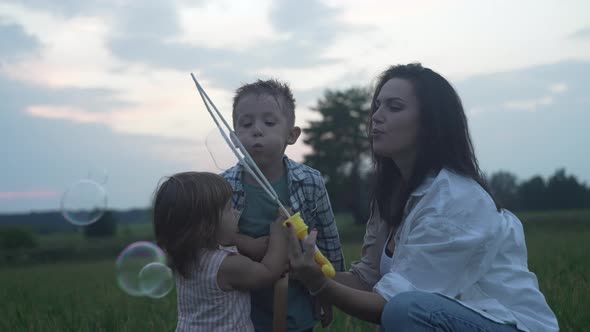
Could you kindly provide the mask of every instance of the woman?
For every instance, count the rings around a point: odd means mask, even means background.
[[[333,280],[323,277],[312,259],[315,232],[311,232],[301,248],[293,234],[290,238],[290,252],[291,274],[302,281],[312,294],[332,303],[350,315],[381,325],[385,331],[420,331],[424,330],[465,331],[558,331],[557,321],[539,289],[535,275],[528,270],[525,242],[521,223],[513,214],[500,208],[486,188],[474,154],[464,111],[459,97],[448,81],[433,71],[418,64],[392,66],[380,76],[372,101],[369,131],[375,166],[375,173],[370,217],[363,243],[361,260],[354,263],[350,271],[339,273]]]

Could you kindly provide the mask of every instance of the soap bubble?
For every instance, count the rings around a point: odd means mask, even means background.
[[[167,294],[170,290],[167,285],[172,283],[172,273],[166,265],[166,257],[164,253],[158,246],[153,243],[145,241],[141,241],[130,244],[119,255],[115,264],[117,282],[120,288],[126,293],[133,296],[151,296],[157,298],[161,297]]]
[[[66,220],[75,225],[82,226],[86,226],[95,222],[101,218],[105,211],[107,206],[107,194],[103,187],[95,181],[87,179],[83,179],[76,182],[67,188],[62,196],[61,203],[61,210],[62,214]]]

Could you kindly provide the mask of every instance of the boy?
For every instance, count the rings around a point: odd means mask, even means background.
[[[234,129],[239,139],[277,193],[282,203],[301,215],[310,229],[318,228],[317,246],[331,262],[337,271],[344,271],[344,264],[339,237],[333,214],[323,179],[318,171],[307,166],[294,162],[284,155],[286,147],[295,143],[301,133],[301,129],[295,125],[295,101],[288,85],[279,81],[272,79],[265,81],[260,80],[242,86],[236,92],[233,103],[232,117]],[[242,165],[238,164],[222,174],[233,187],[232,203],[239,212],[239,228],[241,235],[237,241],[238,248],[253,256],[259,256],[264,253],[265,238],[269,233],[269,225],[276,219],[278,207]],[[314,302],[309,293],[299,281],[289,280],[287,324],[288,331],[312,331],[316,321],[314,317]],[[251,315],[256,331],[270,331],[272,326],[273,312],[273,287],[251,292],[252,311]]]

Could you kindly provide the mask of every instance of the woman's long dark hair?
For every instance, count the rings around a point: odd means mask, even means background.
[[[445,78],[428,68],[424,68],[418,63],[392,66],[383,72],[379,77],[372,100],[371,109],[371,118],[377,109],[375,102],[384,84],[392,78],[398,78],[406,80],[411,83],[418,102],[419,112],[419,127],[417,153],[411,176],[407,182],[403,179],[399,169],[392,159],[373,154],[373,158],[375,170],[371,194],[373,204],[377,203],[381,217],[396,228],[402,221],[403,211],[409,196],[425,179],[432,172],[438,173],[441,169],[446,168],[456,173],[473,179],[481,185],[493,199],[493,195],[488,189],[474,153],[474,149],[470,136],[466,117],[460,98],[452,86]],[[370,118],[368,128],[370,136],[372,123]],[[498,203],[494,200],[497,210],[501,209]],[[396,200],[392,202],[395,196]]]
[[[185,277],[189,276],[189,268],[193,263],[198,267],[201,250],[206,248],[213,249],[217,247],[216,235],[222,212],[232,193],[232,189],[229,183],[219,175],[205,172],[185,172],[168,177],[157,189],[154,200],[153,221],[156,243],[167,255],[169,264],[173,271]]]

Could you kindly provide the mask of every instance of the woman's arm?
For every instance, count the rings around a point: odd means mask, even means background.
[[[318,234],[316,244],[318,248],[332,264],[336,271],[345,271],[345,264],[338,231],[330,201],[323,179],[318,175],[318,187],[314,190],[315,194],[315,226],[318,230]]]
[[[356,289],[340,283],[333,279],[329,279],[322,275],[317,280],[305,285],[309,288],[312,293],[317,292],[317,296],[323,301],[331,303],[346,313],[360,319],[378,324],[380,324],[381,314],[387,301],[378,294],[368,290],[364,290]]]
[[[377,283],[381,276],[379,269],[380,259],[390,228],[383,221],[380,217],[377,203],[373,201],[370,205],[371,213],[367,222],[360,255],[360,260],[352,262],[350,270],[347,274],[341,277],[337,276],[336,280],[348,286],[363,290],[372,290],[372,287]]]
[[[358,318],[379,324],[382,310],[386,302],[380,295],[367,291],[357,289],[341,284],[337,281],[325,277],[313,259],[313,253],[315,249],[315,240],[318,232],[314,230],[309,235],[303,242],[303,247],[304,251],[302,254],[299,243],[293,231],[289,231],[289,256],[291,267],[291,274],[296,278],[302,281],[305,286],[309,289],[312,295],[318,296],[324,301],[332,303],[343,311]],[[358,280],[351,279],[356,277],[351,274],[340,274],[336,279],[343,280],[354,285],[361,282]]]
[[[372,289],[371,287],[361,280],[354,274],[350,272],[337,272],[334,278],[335,281],[343,285],[356,289],[366,291],[371,291]]]
[[[332,310],[332,304],[329,299],[323,298],[320,296],[315,296],[314,299],[314,311],[317,315],[316,319],[320,320],[322,323],[322,327],[326,328],[332,320],[333,315]],[[334,279],[339,283],[355,289],[363,290],[367,291],[371,291],[371,287],[370,287],[365,283],[360,280],[357,276],[349,272],[336,272]],[[320,306],[323,311],[323,315],[320,314]]]

